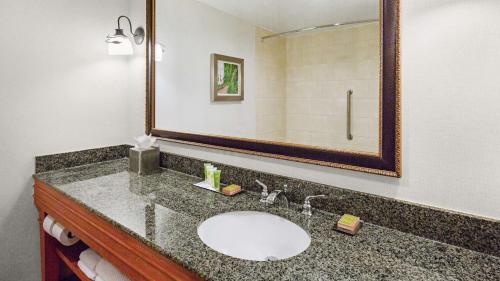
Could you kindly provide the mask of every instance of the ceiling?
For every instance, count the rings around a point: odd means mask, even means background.
[[[378,19],[378,15],[379,0],[197,0],[224,12],[235,16],[255,25],[277,33],[314,26],[353,21]]]

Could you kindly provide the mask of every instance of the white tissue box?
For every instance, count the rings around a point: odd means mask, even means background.
[[[160,156],[160,152],[159,147],[152,147],[148,148],[131,148],[129,152],[129,171],[136,173],[140,175],[148,175],[156,172],[159,170]]]

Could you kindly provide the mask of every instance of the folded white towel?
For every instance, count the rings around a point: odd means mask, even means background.
[[[92,270],[81,260],[79,260],[77,264],[80,269],[89,279],[94,280],[96,277],[96,272]]]
[[[106,281],[104,280],[100,277],[100,276],[96,276],[96,277],[95,281]]]
[[[87,267],[93,271],[95,271],[98,262],[103,258],[96,253],[96,252],[89,248],[81,252],[79,256],[79,259],[84,262]]]
[[[104,259],[101,259],[97,265],[95,270],[97,274],[102,280],[107,281],[130,281],[130,279],[128,278],[110,263]]]

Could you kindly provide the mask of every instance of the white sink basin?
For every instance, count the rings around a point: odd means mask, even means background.
[[[225,213],[214,216],[201,223],[198,228],[198,235],[205,244],[214,250],[226,255],[237,258],[256,261],[268,261],[286,259],[297,255],[306,250],[310,246],[311,239],[308,233],[303,229],[297,225],[281,217],[263,212],[243,211]]]

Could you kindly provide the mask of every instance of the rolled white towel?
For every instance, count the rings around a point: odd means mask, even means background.
[[[97,265],[95,270],[98,276],[104,281],[130,281],[130,279],[128,278],[110,263],[104,259],[101,259]]]
[[[96,252],[89,248],[81,252],[79,256],[79,259],[84,262],[87,267],[95,272],[98,262],[103,258],[96,253]]]
[[[89,279],[94,280],[95,280],[96,276],[96,272],[95,271],[90,269],[82,260],[79,260],[77,264],[80,269]]]
[[[96,276],[96,277],[95,281],[106,281],[104,280],[100,277],[100,276]]]
[[[79,240],[80,239],[75,236],[67,229],[59,223],[55,223],[57,224],[54,224],[51,231],[51,235],[59,241],[62,245],[66,246],[70,246],[76,244]]]

